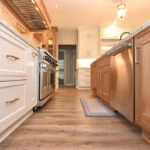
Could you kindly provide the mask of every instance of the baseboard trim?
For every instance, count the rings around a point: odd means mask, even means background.
[[[6,139],[15,129],[19,126],[28,118],[33,114],[33,111],[31,110],[28,112],[22,117],[8,128],[3,132],[0,134],[0,143]]]

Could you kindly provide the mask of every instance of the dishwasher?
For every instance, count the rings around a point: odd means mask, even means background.
[[[124,43],[113,52],[112,53],[110,59],[110,75],[111,73],[110,80],[111,81],[110,88],[110,100],[111,106],[119,112],[126,118],[131,122],[134,122],[134,80],[134,61],[133,55],[134,57],[133,48],[133,42],[129,43]]]

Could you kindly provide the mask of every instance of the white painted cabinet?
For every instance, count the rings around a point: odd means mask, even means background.
[[[90,80],[91,82],[90,75],[90,63],[100,55],[99,42],[99,27],[79,27],[78,30],[78,49],[77,56],[78,60],[77,77],[77,87],[80,88],[90,88]],[[85,66],[87,67],[82,67]]]
[[[17,80],[21,79],[19,77],[22,79],[26,79],[27,75],[26,68],[26,63],[27,44],[23,42],[20,42],[20,40],[17,36],[12,34],[9,30],[5,28],[1,25],[0,28],[0,64],[0,81]]]
[[[10,28],[0,23],[0,141],[1,139],[1,134],[12,125],[31,110],[37,104],[37,100],[38,84],[37,86],[38,78],[38,74],[37,70],[38,66],[37,57],[37,50],[20,35],[16,30],[10,27]]]
[[[0,133],[7,128],[17,120],[24,114],[26,105],[26,96],[27,84],[26,80],[21,80],[23,81],[16,81],[0,82],[0,116]]]
[[[90,88],[91,82],[91,77],[90,68],[79,68],[78,71],[78,78],[79,76],[78,81],[78,88],[82,89],[83,88]]]
[[[37,65],[38,61],[38,56],[37,58],[38,54],[37,51],[30,47],[29,46],[28,53],[27,52],[28,56],[27,59],[28,57],[27,63],[28,67],[27,68],[27,88],[28,86],[27,92],[27,96],[28,96],[26,101],[27,101],[26,111],[27,110],[28,112],[28,110],[33,108],[36,104],[37,105],[38,88],[38,63]]]
[[[89,27],[85,28],[80,28],[82,27],[78,28],[78,59],[93,59],[98,57],[99,53],[99,29],[95,27],[87,28]]]

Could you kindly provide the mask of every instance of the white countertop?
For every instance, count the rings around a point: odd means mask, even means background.
[[[20,33],[12,26],[4,20],[5,19],[0,18],[0,24],[6,28],[10,31],[21,39],[27,44],[29,45],[36,50],[38,50],[38,48],[36,47],[29,41]]]
[[[119,42],[121,43],[119,43],[115,46],[113,47],[108,51],[96,59],[93,63],[97,61],[98,59],[102,58],[102,57],[107,55],[108,56],[112,54],[113,53],[118,50],[119,46],[120,48],[121,46],[122,45],[132,38],[136,35],[144,30],[149,27],[150,27],[150,20],[147,21],[147,22],[140,27],[134,32],[129,35],[129,36],[124,39]]]

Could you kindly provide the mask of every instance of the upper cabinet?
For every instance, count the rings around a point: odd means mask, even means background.
[[[30,31],[41,30],[51,30],[51,22],[48,14],[46,10],[45,6],[43,2],[43,0],[12,0],[1,0],[14,14],[19,16],[20,20],[27,26]],[[23,30],[24,29],[20,26],[16,24],[16,26],[19,30]]]
[[[49,53],[50,51],[50,54],[54,56],[56,59],[56,53],[57,55],[56,50],[56,37],[57,27],[53,27],[52,26],[51,31],[39,32],[34,33],[34,35],[39,42],[41,42],[42,46],[42,48],[45,48]]]
[[[78,28],[78,58],[81,59],[93,59],[97,58],[98,55],[99,57],[99,29],[96,27],[91,28],[85,27],[87,28],[82,27],[84,28]]]

